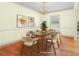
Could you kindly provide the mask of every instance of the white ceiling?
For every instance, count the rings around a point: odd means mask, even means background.
[[[45,4],[48,11],[48,12],[52,12],[64,10],[69,9],[73,9],[74,7],[75,2],[46,2],[46,4]],[[26,7],[30,8],[36,11],[40,12],[40,10],[42,7],[43,3],[41,2],[16,2],[16,4],[22,5]]]

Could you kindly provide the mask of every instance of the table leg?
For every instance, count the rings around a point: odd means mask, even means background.
[[[24,43],[23,43],[20,55],[22,56],[23,51],[24,47]]]

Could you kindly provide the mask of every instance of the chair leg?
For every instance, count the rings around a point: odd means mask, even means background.
[[[37,51],[38,49],[37,53],[39,54],[40,53],[39,50],[40,52],[39,48],[39,44],[37,42]]]
[[[55,56],[56,54],[56,52],[55,47],[53,42],[53,48]]]
[[[24,43],[23,43],[20,55],[22,56],[24,47]]]
[[[61,45],[62,43],[61,38],[59,38],[60,42]]]
[[[57,43],[59,49],[59,42],[57,38]]]

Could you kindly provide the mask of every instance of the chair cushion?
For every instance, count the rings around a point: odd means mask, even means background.
[[[31,40],[35,41],[39,39],[40,38],[34,38]]]
[[[56,43],[57,41],[57,39],[53,39],[53,42]]]
[[[24,45],[29,46],[33,46],[33,41],[30,42],[26,41],[25,40]],[[34,41],[34,45],[37,44],[37,41]]]
[[[47,42],[53,42],[51,40],[47,40]]]
[[[35,40],[34,45],[37,44],[37,40],[36,42]]]
[[[24,45],[28,46],[32,46],[33,44],[33,40],[32,42],[28,42],[26,41],[25,40]]]

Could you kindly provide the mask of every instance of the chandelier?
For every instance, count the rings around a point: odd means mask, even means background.
[[[41,14],[46,15],[47,13],[46,5],[45,4],[47,3],[43,2],[42,9],[41,10]]]

